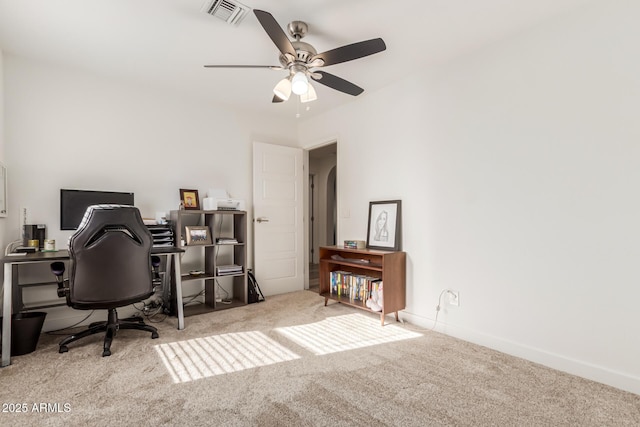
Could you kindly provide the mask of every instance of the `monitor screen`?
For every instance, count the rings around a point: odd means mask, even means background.
[[[97,204],[109,204],[134,205],[134,194],[129,192],[94,191],[82,190],[60,189],[60,230],[73,230],[77,229],[86,211],[87,207]]]

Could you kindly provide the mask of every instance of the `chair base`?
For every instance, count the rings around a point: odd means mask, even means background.
[[[157,339],[159,335],[155,327],[145,324],[141,317],[135,317],[119,321],[116,309],[108,309],[108,321],[91,323],[87,329],[67,337],[59,343],[59,353],[63,353],[68,352],[68,344],[88,336],[98,333],[105,332],[102,357],[111,356],[110,346],[119,329],[134,329],[146,331],[151,333],[151,339]]]

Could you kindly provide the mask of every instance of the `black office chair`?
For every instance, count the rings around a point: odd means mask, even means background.
[[[69,276],[67,280],[62,279],[65,269],[64,262],[53,262],[50,268],[58,281],[58,297],[66,297],[68,306],[82,310],[107,309],[109,315],[107,321],[92,323],[87,329],[63,339],[59,345],[59,353],[68,352],[68,344],[84,337],[105,331],[103,357],[111,354],[111,342],[119,329],[137,329],[151,332],[151,339],[159,338],[157,329],[144,323],[141,318],[119,320],[116,308],[144,300],[153,294],[153,280],[160,262],[158,257],[151,258],[152,236],[143,222],[138,209],[132,206],[116,205],[95,205],[88,208],[77,230],[70,240],[69,249]]]

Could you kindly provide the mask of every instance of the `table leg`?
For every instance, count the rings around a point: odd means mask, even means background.
[[[184,329],[184,309],[182,299],[181,269],[180,254],[172,254],[173,263],[175,276],[176,292],[176,301],[178,320],[178,329],[180,330]]]
[[[10,365],[11,345],[11,331],[12,309],[12,263],[4,263],[3,305],[2,340],[2,349],[0,366],[3,367]]]

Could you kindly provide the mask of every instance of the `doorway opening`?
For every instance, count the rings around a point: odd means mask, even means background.
[[[309,225],[309,290],[317,289],[319,282],[318,278],[319,270],[319,246],[336,245],[337,235],[337,142],[328,144],[308,151],[309,159],[309,215],[307,224]]]

